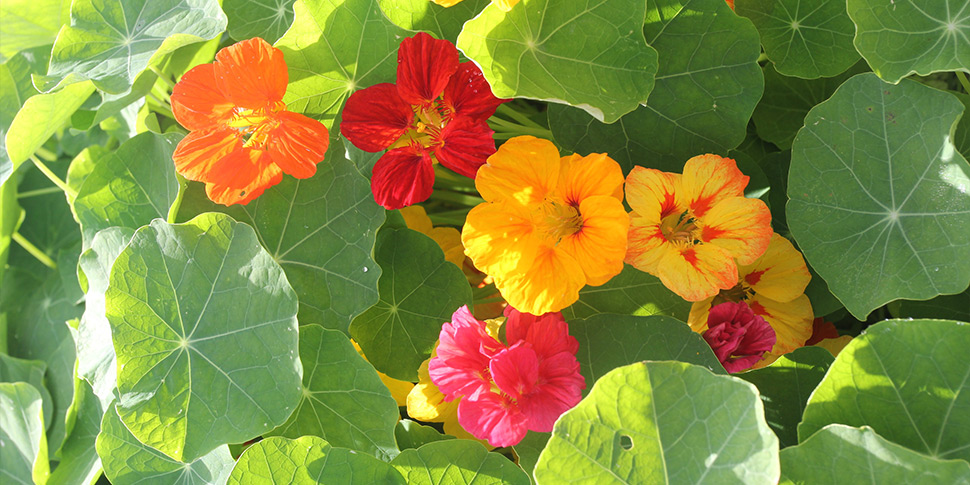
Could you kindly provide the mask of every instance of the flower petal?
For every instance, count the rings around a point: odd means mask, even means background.
[[[698,221],[698,225],[701,229],[699,239],[704,242],[718,246],[737,259],[739,264],[750,264],[763,254],[767,248],[773,233],[771,226],[771,213],[762,200],[739,197],[733,197],[721,200]]]
[[[414,113],[410,105],[401,99],[394,84],[382,83],[353,93],[347,101],[342,112],[340,130],[341,134],[357,147],[367,152],[377,152],[385,149],[394,143],[406,132],[414,117]]]
[[[667,254],[667,246],[671,244],[666,239],[661,231],[659,223],[652,223],[646,218],[639,216],[635,213],[631,213],[627,244],[627,251],[624,261],[641,271],[656,275],[658,266]]]
[[[563,352],[570,354],[574,354],[578,351],[579,345],[575,337],[569,335],[568,326],[560,312],[553,312],[537,315],[521,312],[510,306],[503,311],[507,319],[506,328],[506,340],[513,345],[521,341],[528,342],[535,351],[540,359],[546,359]]]
[[[756,294],[747,301],[753,312],[766,320],[775,331],[777,338],[775,345],[771,352],[779,355],[787,353],[805,345],[805,343],[812,335],[814,315],[808,296],[802,295],[788,302],[782,303]]]
[[[519,443],[525,436],[528,430],[527,425],[527,419],[507,396],[502,396],[489,392],[476,402],[464,399],[459,403],[458,418],[462,427],[470,432],[477,438],[486,439],[490,445],[498,447],[511,446]]]
[[[523,268],[504,274],[493,274],[496,286],[509,304],[523,312],[539,314],[561,310],[578,300],[578,292],[585,284],[585,277],[582,268],[576,260],[565,252],[549,246],[541,245],[528,269]]]
[[[495,384],[503,393],[508,395],[515,400],[519,399],[524,395],[531,393],[539,379],[539,359],[534,350],[523,342],[519,342],[508,348],[502,350],[495,354],[489,362],[489,370]]]
[[[533,228],[529,213],[525,208],[513,203],[502,202],[494,203],[480,204],[472,209],[467,216],[465,224],[462,229],[462,243],[465,248],[465,253],[478,269],[490,275],[502,275],[521,270],[526,270],[533,260],[538,249],[538,241],[533,232]]]
[[[403,40],[398,51],[397,88],[401,99],[413,105],[425,105],[435,100],[442,94],[451,77],[458,70],[459,56],[456,47],[449,41],[436,39],[422,32],[414,36]]]
[[[520,136],[510,139],[500,146],[496,152],[488,158],[488,163],[480,169],[476,177],[476,186],[483,198],[491,202],[508,199],[515,200],[524,205],[538,204],[551,192],[555,189],[559,178],[560,158],[558,150],[552,142],[530,136]]]
[[[212,128],[231,119],[234,106],[218,88],[215,79],[215,69],[213,63],[197,65],[184,74],[179,82],[174,86],[171,101],[172,110],[176,119],[182,126],[191,131]]]
[[[277,184],[282,180],[282,172],[274,164],[268,164],[263,176],[254,181],[248,186],[241,189],[213,183],[206,183],[206,192],[211,201],[228,206],[235,204],[240,204],[244,205],[261,195],[267,188]]]
[[[659,225],[663,218],[673,214],[683,212],[687,207],[678,205],[675,196],[681,175],[635,166],[628,175],[625,182],[626,200],[635,214],[640,217],[644,224]]]
[[[263,39],[257,37],[243,41],[222,49],[216,54],[215,72],[216,84],[230,102],[238,106],[253,109],[263,108],[281,101],[286,91],[288,80],[288,72],[282,51],[271,46]]]
[[[702,217],[721,200],[731,197],[744,197],[744,190],[750,178],[743,175],[737,168],[735,160],[711,154],[707,154],[693,157],[686,162],[681,181],[681,186],[677,192],[677,203],[690,209],[695,217]]]
[[[279,125],[269,133],[266,147],[271,156],[272,161],[286,173],[300,179],[307,178],[315,174],[316,170],[316,164],[322,161],[329,145],[329,135],[325,126],[318,121],[300,114],[287,111],[278,114]]]
[[[387,209],[397,209],[426,200],[432,194],[434,178],[433,164],[429,155],[418,147],[409,146],[388,151],[374,165],[371,186],[376,202]]]
[[[497,107],[508,100],[496,98],[491,89],[480,68],[474,63],[469,61],[461,63],[445,88],[443,95],[443,101],[457,116],[468,117],[476,120],[483,121],[493,115]]]
[[[441,132],[441,140],[442,144],[434,153],[435,157],[441,164],[457,173],[474,179],[478,169],[486,163],[486,159],[495,152],[494,133],[484,121],[476,121],[469,118],[460,117],[450,121]]]
[[[177,172],[189,180],[208,182],[208,178],[213,166],[231,153],[242,149],[242,140],[237,131],[230,128],[217,127],[209,130],[192,131],[179,142],[173,154],[173,160]]]
[[[686,247],[669,244],[664,246],[665,253],[659,263],[657,275],[666,287],[688,301],[699,301],[715,295],[722,289],[730,289],[738,283],[737,267],[733,258],[723,250],[710,244],[702,244]]]
[[[622,170],[618,163],[605,154],[594,153],[587,156],[582,156],[575,154],[561,158],[560,176],[556,189],[557,195],[569,205],[577,206],[584,200],[593,196],[608,196],[623,201],[623,189],[624,179]]]
[[[576,233],[563,237],[559,242],[559,249],[571,255],[583,269],[587,284],[594,286],[602,285],[622,271],[624,259],[627,252],[627,238],[630,221],[621,201],[611,196],[596,195],[582,199],[580,206],[580,212],[583,221],[581,229]]]
[[[773,234],[767,249],[762,256],[750,265],[739,266],[739,273],[744,283],[758,294],[779,302],[788,302],[803,294],[811,279],[811,275],[801,254],[797,251],[789,240],[777,234]]]
[[[709,311],[715,296],[712,296],[706,299],[692,303],[687,322],[688,324],[694,332],[701,333],[708,329]]]

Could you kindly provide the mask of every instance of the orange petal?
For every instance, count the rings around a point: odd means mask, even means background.
[[[626,254],[626,242],[629,224],[629,218],[620,201],[610,195],[586,197],[580,205],[580,213],[584,222],[580,231],[560,239],[558,249],[572,256],[583,269],[587,284],[594,286],[602,285],[622,270],[624,258]]]
[[[758,294],[779,302],[788,302],[803,294],[805,289],[810,281],[811,275],[801,254],[797,251],[789,240],[775,233],[772,236],[766,252],[752,264],[739,267],[739,273],[743,282]]]
[[[266,149],[271,153],[273,162],[277,165],[286,173],[300,179],[307,178],[315,174],[316,170],[316,164],[322,161],[329,145],[329,137],[328,132],[324,125],[318,121],[300,114],[284,111],[278,114],[279,125],[268,134]]]
[[[623,200],[623,188],[624,178],[619,164],[605,154],[598,154],[594,153],[584,157],[576,154],[561,158],[560,165],[560,177],[557,185],[556,192],[563,201],[570,205],[577,206],[588,197],[597,196],[610,196],[619,200]]]
[[[523,268],[502,276],[494,275],[496,286],[509,304],[520,311],[537,315],[560,310],[578,300],[579,290],[586,284],[582,268],[574,258],[557,248],[543,245],[538,250],[528,269]]]
[[[700,244],[688,247],[669,244],[664,246],[665,253],[658,266],[657,276],[666,287],[688,301],[699,301],[715,295],[722,289],[729,289],[737,284],[737,268],[733,258],[723,250],[710,244]]]
[[[204,181],[236,189],[249,188],[254,184],[263,186],[269,178],[280,172],[278,166],[273,170],[266,170],[271,166],[276,167],[271,163],[271,158],[265,151],[248,148],[238,148],[213,164]]]
[[[262,176],[246,187],[241,189],[210,183],[206,183],[206,192],[211,201],[228,206],[235,204],[246,204],[262,194],[266,188],[279,183],[282,179],[282,172],[274,164],[268,164],[266,171],[266,176]]]
[[[180,141],[173,154],[176,171],[189,180],[208,182],[208,176],[214,165],[231,153],[242,149],[242,140],[237,131],[229,128],[217,128],[191,132]]]
[[[644,272],[656,275],[658,266],[666,254],[666,247],[671,244],[666,239],[661,231],[659,222],[654,223],[631,212],[630,217],[630,226],[627,241],[628,246],[625,258],[625,262]]]
[[[560,159],[558,151],[551,141],[528,136],[520,136],[510,139],[500,146],[496,152],[488,158],[488,162],[479,169],[476,178],[476,187],[484,199],[491,202],[509,199],[513,199],[524,205],[538,204],[551,192],[555,189],[559,177]]]
[[[257,37],[242,41],[222,49],[216,54],[215,73],[217,86],[233,104],[250,109],[257,109],[281,101],[286,91],[288,80],[287,68],[282,51],[271,46],[263,39]]]
[[[182,126],[191,131],[206,129],[225,122],[231,118],[234,106],[218,88],[215,79],[214,64],[200,64],[184,74],[179,82],[174,86],[171,101],[172,110],[176,119]]]
[[[766,320],[776,332],[777,341],[771,352],[775,354],[784,354],[804,345],[812,334],[814,315],[808,296],[802,295],[789,302],[782,303],[756,294],[747,301],[753,312]]]
[[[637,215],[650,224],[659,225],[662,219],[672,214],[683,212],[687,208],[677,205],[675,196],[681,175],[635,166],[627,177],[625,188],[627,202]]]
[[[732,197],[720,201],[697,221],[701,229],[699,237],[701,241],[715,245],[725,250],[741,264],[750,264],[763,254],[767,248],[773,233],[770,224],[772,215],[762,200],[739,197]]]
[[[422,233],[428,235],[431,231],[433,227],[432,223],[425,210],[422,206],[416,205],[401,208],[399,212],[404,219],[405,223],[408,228]]]
[[[526,209],[513,202],[482,203],[471,210],[466,218],[461,237],[465,252],[479,270],[493,276],[503,275],[520,270],[524,271],[534,258],[539,242],[533,231],[533,226],[529,214]]]
[[[721,200],[732,197],[742,197],[749,178],[738,171],[735,160],[710,154],[693,157],[685,163],[681,187],[677,194],[678,204],[689,207],[695,217],[702,217]]]

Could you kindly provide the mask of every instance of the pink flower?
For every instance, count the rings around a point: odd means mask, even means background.
[[[711,307],[708,319],[708,329],[702,335],[726,370],[731,373],[739,372],[748,369],[761,359],[765,352],[770,351],[775,344],[776,336],[771,326],[761,317],[755,314],[745,302],[726,302]]]
[[[550,432],[557,418],[580,401],[586,380],[579,374],[579,365],[575,355],[578,349],[578,341],[568,334],[568,326],[559,312],[536,316],[519,312],[511,307],[506,309],[506,337],[509,345],[503,345],[484,331],[485,323],[473,319],[464,306],[456,312],[454,318],[461,321],[446,323],[443,327],[436,357],[428,364],[432,380],[450,399],[461,397],[458,409],[458,422],[478,439],[487,439],[492,446],[510,446],[522,441],[528,430]]]

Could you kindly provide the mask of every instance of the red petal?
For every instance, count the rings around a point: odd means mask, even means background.
[[[209,174],[215,164],[236,150],[241,150],[242,142],[237,131],[229,128],[217,128],[207,130],[193,131],[180,141],[173,154],[176,171],[187,179],[191,180],[208,182]]]
[[[323,160],[329,144],[329,136],[326,127],[318,121],[297,113],[284,111],[278,114],[280,125],[269,133],[267,141],[267,149],[273,162],[277,165],[286,173],[298,178],[308,178],[316,173],[316,164]]]
[[[510,100],[496,98],[478,66],[469,61],[460,64],[458,70],[451,78],[443,93],[444,103],[450,107],[457,116],[464,116],[479,120],[484,120],[493,115],[498,105]]]
[[[183,75],[180,81],[174,86],[171,98],[172,109],[176,119],[182,126],[191,131],[209,128],[228,120],[231,116],[234,106],[216,86],[214,64],[202,64],[193,68]]]
[[[433,166],[430,156],[418,147],[409,146],[395,149],[387,152],[378,160],[373,169],[371,185],[376,202],[387,209],[392,210],[411,205],[425,200],[431,195],[434,178]]]
[[[215,71],[216,82],[219,88],[234,105],[255,109],[281,101],[286,91],[288,80],[287,68],[282,51],[273,47],[261,38],[256,37],[235,44],[219,51],[216,56]]]
[[[403,100],[413,105],[424,105],[438,98],[443,92],[451,77],[458,68],[459,60],[458,51],[452,43],[446,40],[438,40],[423,32],[403,40],[398,51],[397,85],[398,93]]]
[[[228,206],[235,204],[246,204],[262,194],[266,188],[278,184],[282,179],[282,172],[274,165],[269,165],[266,172],[267,177],[261,177],[245,188],[240,189],[212,183],[206,184],[206,192],[211,201]]]
[[[280,171],[278,167],[269,174],[265,174],[273,164],[271,158],[266,151],[253,149],[248,147],[241,147],[213,163],[204,181],[237,189],[249,188],[256,180],[258,186],[266,183],[270,177]]]
[[[373,152],[384,150],[400,138],[412,123],[414,113],[410,105],[401,100],[395,84],[383,83],[353,93],[344,106],[340,130],[342,135],[362,150]]]
[[[459,117],[449,122],[440,133],[442,145],[434,152],[436,159],[443,165],[459,174],[474,178],[478,170],[496,150],[492,131],[485,121],[476,121],[469,118]]]

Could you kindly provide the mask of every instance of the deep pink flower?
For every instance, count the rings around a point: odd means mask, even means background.
[[[439,163],[459,174],[474,178],[477,170],[495,150],[493,134],[486,121],[505,100],[496,98],[480,70],[473,62],[460,63],[457,49],[448,41],[435,39],[423,32],[402,41],[398,53],[397,84],[383,83],[353,93],[347,101],[342,114],[341,133],[358,148],[371,152],[389,150],[375,163],[371,184],[375,200],[387,209],[396,209],[426,200],[431,195],[434,178],[433,163]]]
[[[453,313],[452,321],[444,323],[439,338],[439,343],[436,350],[437,356],[429,361],[429,373],[432,380],[445,396],[446,402],[464,396],[474,400],[491,388],[491,378],[489,370],[489,361],[492,356],[504,348],[501,343],[486,333],[486,323],[474,318],[465,305]]]
[[[764,353],[770,351],[775,344],[776,336],[771,326],[761,317],[755,314],[745,302],[726,302],[711,307],[708,319],[708,329],[702,335],[726,370],[731,373],[739,372],[750,368],[763,357]]]

